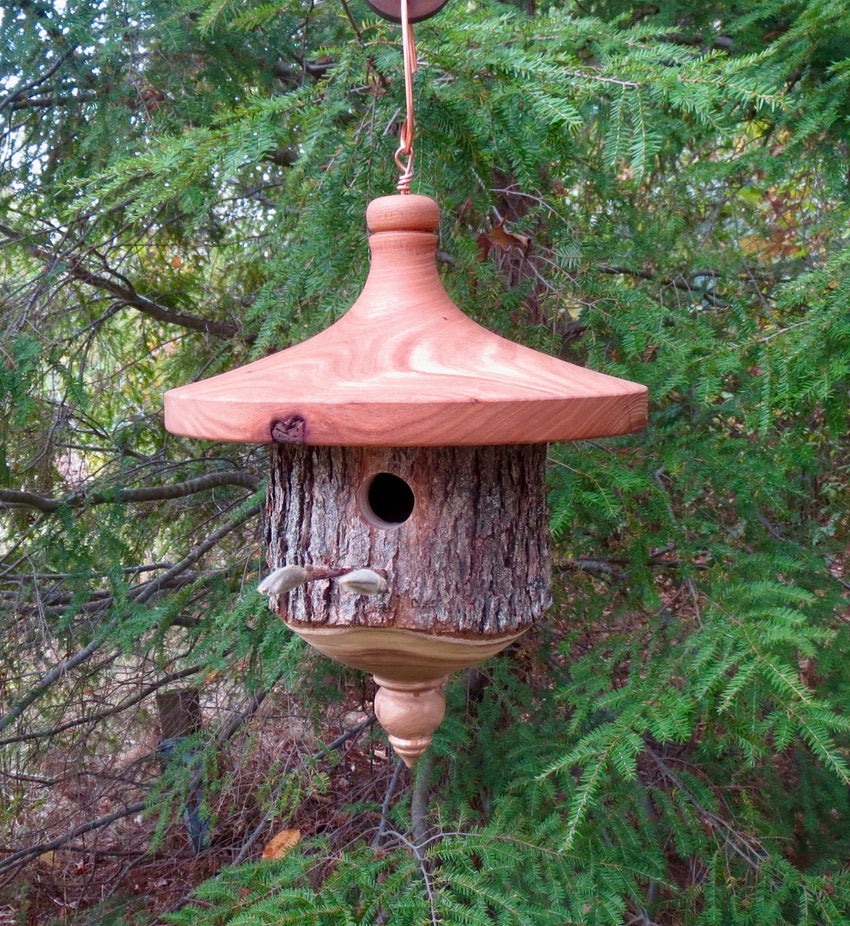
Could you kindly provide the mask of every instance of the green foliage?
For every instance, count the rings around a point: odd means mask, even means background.
[[[266,763],[250,789],[262,822],[286,821],[329,794],[349,826],[306,839],[284,859],[224,867],[167,919],[174,924],[341,923],[821,924],[850,921],[847,578],[850,307],[847,173],[850,18],[839,0],[600,2],[452,4],[418,27],[416,190],[441,202],[441,273],[456,302],[485,325],[569,360],[648,384],[651,425],[638,435],[550,448],[549,480],[557,599],[550,618],[510,655],[484,667],[483,695],[457,681],[433,749],[431,826],[426,835],[405,787],[381,820],[380,795],[344,795],[331,755],[318,747]],[[120,788],[97,793],[106,805],[145,801],[153,850],[167,853],[193,796],[203,792],[202,814],[218,827],[249,763],[250,736],[232,738],[274,689],[324,732],[322,709],[369,700],[356,676],[309,657],[252,589],[261,567],[262,450],[191,443],[165,434],[159,409],[163,389],[243,363],[320,331],[350,306],[365,276],[364,204],[391,189],[403,92],[398,31],[360,4],[134,0],[123,4],[26,1],[0,11],[0,214],[3,345],[0,349],[0,587],[4,826],[33,851],[64,831],[28,827],[46,799],[36,784],[68,754],[94,777],[98,759],[153,736],[155,693],[170,684],[197,684],[206,710],[205,729],[183,744],[202,760],[160,766],[153,752],[131,762]],[[499,223],[531,243],[512,250],[490,234]],[[233,840],[257,838],[254,817]]]

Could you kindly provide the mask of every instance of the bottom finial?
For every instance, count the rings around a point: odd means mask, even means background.
[[[433,734],[445,715],[445,697],[443,688],[449,676],[443,676],[421,682],[402,682],[380,676],[372,676],[379,687],[374,702],[377,719],[386,732],[393,748],[408,768],[412,768],[431,743]]]

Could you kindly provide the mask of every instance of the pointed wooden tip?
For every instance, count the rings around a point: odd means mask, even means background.
[[[416,765],[419,759],[431,744],[433,737],[429,736],[412,739],[402,739],[388,734],[388,739],[394,751],[402,760],[405,765],[408,769],[413,769]]]

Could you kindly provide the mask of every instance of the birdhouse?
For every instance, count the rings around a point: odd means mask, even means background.
[[[564,362],[499,337],[474,322],[453,303],[441,283],[436,264],[438,206],[423,195],[397,195],[375,199],[366,212],[372,263],[363,291],[349,311],[327,330],[302,343],[232,371],[166,392],[164,421],[171,432],[198,438],[271,444],[271,469],[266,514],[267,564],[279,581],[266,584],[272,606],[292,631],[330,658],[373,674],[378,687],[375,710],[397,753],[410,765],[425,750],[445,711],[443,684],[452,672],[478,663],[508,646],[541,617],[550,602],[550,561],[544,470],[547,443],[628,433],[646,424],[646,387]]]

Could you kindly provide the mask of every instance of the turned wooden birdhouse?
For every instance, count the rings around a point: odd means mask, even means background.
[[[307,341],[230,372],[167,392],[164,415],[168,430],[191,437],[272,444],[266,527],[268,565],[282,582],[268,586],[272,605],[291,629],[324,654],[376,676],[376,711],[397,752],[410,764],[425,750],[444,713],[443,685],[451,672],[480,662],[507,646],[541,616],[550,602],[550,567],[544,475],[546,443],[619,434],[642,428],[646,419],[646,387],[569,364],[499,337],[474,322],[453,304],[440,282],[435,259],[439,207],[425,196],[399,195],[374,200],[366,211],[372,264],[364,289],[352,308],[330,328]]]

